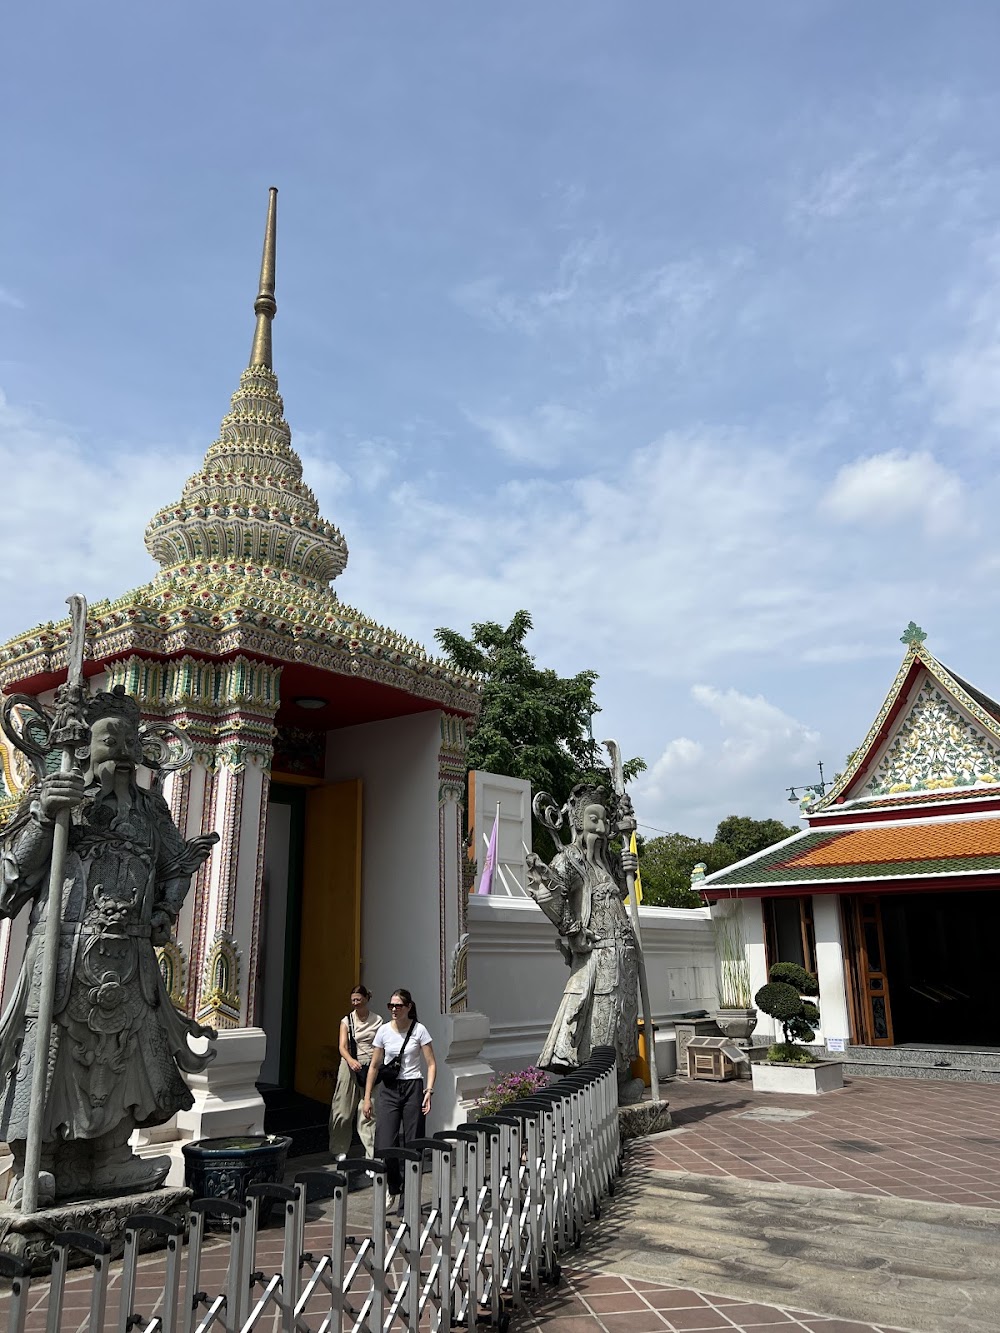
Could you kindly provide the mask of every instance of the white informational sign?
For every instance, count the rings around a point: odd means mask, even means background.
[[[828,1052],[835,1053],[841,1053],[845,1051],[846,1047],[846,1038],[835,1038],[831,1037],[826,1040],[826,1048]]]

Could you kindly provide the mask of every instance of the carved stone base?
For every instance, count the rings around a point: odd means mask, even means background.
[[[620,1134],[623,1141],[671,1129],[672,1120],[666,1100],[655,1104],[651,1102],[645,1101],[634,1105],[620,1106],[618,1111]]]
[[[106,1199],[94,1199],[71,1203],[26,1215],[10,1205],[0,1203],[0,1249],[29,1262],[35,1275],[49,1273],[51,1265],[51,1241],[53,1236],[64,1231],[81,1231],[100,1236],[112,1245],[112,1257],[120,1257],[123,1251],[125,1222],[131,1215],[139,1213],[165,1216],[177,1221],[185,1221],[192,1191],[182,1188],[164,1188],[149,1192]],[[165,1237],[144,1231],[140,1237],[140,1249],[157,1249],[165,1243]],[[92,1262],[88,1256],[71,1251],[70,1266],[82,1266]]]

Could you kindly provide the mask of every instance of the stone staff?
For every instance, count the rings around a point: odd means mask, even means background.
[[[22,1214],[36,1212],[50,1047],[58,964],[64,876],[71,812],[65,808],[56,814],[53,835],[35,1049],[30,1096],[30,1106],[21,1202]],[[85,683],[83,673],[87,612],[87,602],[82,596],[74,595],[67,599],[71,623],[68,651],[67,681],[56,693],[56,713],[48,738],[50,748],[61,747],[63,751],[60,772],[67,775],[77,769],[77,749],[86,742],[89,732],[83,710]]]
[[[650,1072],[651,1096],[653,1103],[660,1103],[658,1072],[656,1065],[655,1038],[641,935],[639,907],[635,890],[635,872],[628,868],[625,873],[629,896],[631,918],[636,944],[640,998],[643,1014],[647,1061]],[[610,755],[614,790],[620,801],[625,796],[624,774],[620,748],[616,740],[604,740],[603,744]],[[619,832],[624,833],[633,831],[624,829],[624,821],[619,823]]]

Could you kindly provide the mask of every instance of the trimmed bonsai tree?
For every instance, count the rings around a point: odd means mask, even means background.
[[[815,1027],[820,1021],[819,1008],[807,997],[818,995],[818,984],[815,977],[797,964],[779,962],[770,967],[768,983],[759,989],[755,997],[755,1003],[758,1009],[774,1018],[781,1024],[784,1041],[769,1048],[768,1057],[769,1061],[808,1063],[814,1060],[813,1054],[804,1046],[795,1043],[810,1043],[815,1037]]]

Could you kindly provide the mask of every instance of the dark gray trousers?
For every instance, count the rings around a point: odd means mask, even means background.
[[[425,1118],[422,1112],[423,1078],[413,1079],[398,1079],[393,1086],[381,1083],[378,1097],[374,1154],[376,1159],[381,1159],[387,1149],[407,1146],[425,1134]],[[401,1193],[402,1177],[398,1161],[390,1159],[387,1164],[387,1184],[390,1195]]]

